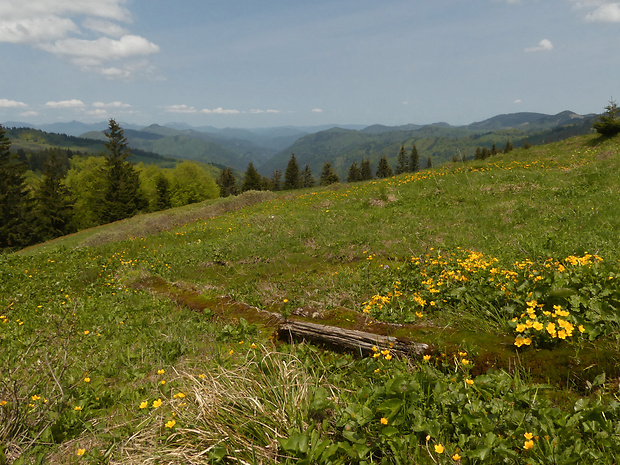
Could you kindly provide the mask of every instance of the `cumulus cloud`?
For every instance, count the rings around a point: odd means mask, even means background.
[[[238,114],[242,113],[238,110],[230,109],[224,109],[221,107],[219,107],[215,109],[204,109],[200,110],[201,113],[210,114],[228,114],[226,115],[234,114]]]
[[[118,101],[113,101],[115,102],[107,102],[109,103],[101,102],[95,102],[93,103],[93,107],[98,108],[103,108],[101,109],[110,108],[116,109],[125,108],[130,108],[131,106],[132,105],[128,104]]]
[[[171,113],[190,114],[197,113],[198,111],[193,107],[182,104],[180,105],[172,105],[165,107],[166,111]]]
[[[533,47],[529,47],[525,49],[525,52],[532,52],[549,51],[553,49],[553,44],[547,39],[542,39],[538,44],[538,45]]]
[[[620,3],[613,2],[615,3],[607,3],[599,6],[592,12],[587,14],[585,18],[589,22],[611,22],[620,23]]]
[[[72,108],[82,108],[86,106],[81,100],[75,99],[70,100],[56,101],[50,101],[45,104],[46,107],[57,109]]]
[[[131,14],[125,6],[127,0],[2,0],[2,14],[0,18],[0,42],[29,44],[61,57],[67,58],[85,70],[97,72],[111,78],[126,78],[151,68],[149,64],[141,60],[142,67],[129,67],[122,64],[110,63],[147,56],[159,52],[159,47],[145,38],[130,33],[125,26],[132,21]],[[81,20],[79,27],[75,21],[76,17]]]
[[[107,61],[128,58],[137,55],[146,55],[158,52],[160,47],[139,36],[131,35],[127,35],[117,40],[105,37],[94,40],[87,40],[71,38],[58,41],[53,44],[41,45],[42,48],[53,53],[70,57],[75,63],[87,66],[94,66],[99,65]]]
[[[0,108],[25,108],[29,106],[25,103],[17,101],[5,99],[0,99]]]

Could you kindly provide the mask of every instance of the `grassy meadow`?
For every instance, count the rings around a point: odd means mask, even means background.
[[[620,453],[620,238],[620,141],[589,135],[493,157],[380,180],[287,192],[254,192],[128,219],[0,257],[0,464],[139,464],[577,464],[586,463],[615,464]],[[276,315],[400,337],[430,345],[421,357],[403,357],[387,346],[367,352],[336,351],[279,335]]]

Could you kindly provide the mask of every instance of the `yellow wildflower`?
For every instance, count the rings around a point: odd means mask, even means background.
[[[74,411],[81,411],[82,409],[82,407],[80,406],[76,406],[75,408],[74,406]]]
[[[153,401],[152,406],[154,408],[158,408],[162,405],[162,401],[159,397],[156,401]]]
[[[157,374],[161,375],[165,373],[165,370],[163,369],[159,369],[157,372]]]
[[[423,357],[424,361],[429,361],[431,359],[431,355],[424,355]]]
[[[165,422],[165,427],[168,428],[173,428],[175,426],[176,422],[175,420],[171,420],[166,423]]]
[[[172,397],[177,398],[181,398],[181,399],[186,397],[186,396],[183,392],[179,392]]]
[[[92,380],[88,377],[85,377],[83,381],[86,383],[88,383]]]
[[[465,382],[469,385],[473,385],[474,383],[475,382],[471,379],[466,379]]]
[[[77,456],[81,456],[85,454],[86,450],[81,448],[79,448],[76,453]]]
[[[388,420],[386,418],[382,417],[380,421],[382,425],[386,425],[388,424]]]
[[[456,453],[452,456],[452,460],[457,461],[458,461],[462,458],[461,457],[458,453]]]
[[[443,445],[442,444],[438,444],[434,446],[435,451],[437,454],[441,454],[443,453],[445,449]]]
[[[527,433],[524,433],[524,436],[526,440],[531,440],[533,437],[533,433],[529,432],[525,432]]]
[[[147,408],[148,404],[148,401],[143,401],[142,403],[141,401],[139,408],[142,409],[143,409]]]
[[[534,441],[532,440],[528,440],[524,442],[524,444],[523,448],[526,450],[532,449],[534,446]]]

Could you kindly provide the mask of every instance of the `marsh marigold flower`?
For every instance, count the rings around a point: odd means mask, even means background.
[[[175,420],[171,420],[166,423],[165,422],[165,427],[168,428],[173,428],[175,426],[176,422]]]

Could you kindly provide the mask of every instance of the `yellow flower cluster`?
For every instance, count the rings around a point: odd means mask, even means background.
[[[546,336],[552,339],[559,339],[563,340],[572,337],[575,331],[575,325],[566,318],[574,319],[568,310],[563,310],[561,306],[557,305],[553,306],[553,312],[545,310],[538,314],[538,309],[544,308],[544,304],[539,304],[534,300],[526,302],[527,308],[525,313],[521,314],[521,318],[514,318],[512,321],[517,324],[515,329],[518,334],[515,339],[514,345],[518,347],[525,345],[531,345],[534,338],[542,339]],[[577,330],[581,333],[585,332],[584,325],[578,325]]]

